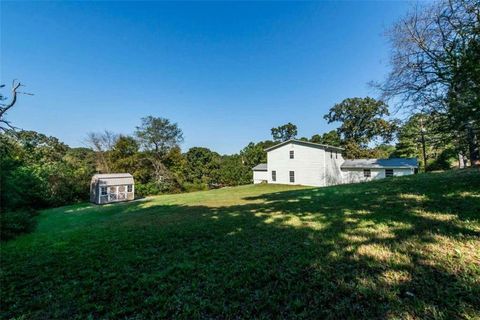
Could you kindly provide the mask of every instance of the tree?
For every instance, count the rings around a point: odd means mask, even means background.
[[[394,156],[399,157],[414,157],[419,158],[425,171],[428,171],[428,164],[436,161],[438,156],[443,153],[445,157],[444,150],[453,148],[449,135],[442,132],[440,128],[445,127],[445,118],[439,115],[433,115],[417,113],[412,116],[400,126],[397,135],[397,142]]]
[[[349,98],[342,101],[341,103],[334,105],[324,117],[329,123],[336,122],[340,122],[341,124],[337,131],[344,143],[346,156],[352,158],[366,156],[361,150],[366,150],[371,142],[378,141],[385,143],[391,141],[397,127],[397,121],[384,119],[389,115],[388,106],[382,101],[378,101],[369,97],[364,98]]]
[[[97,158],[97,171],[104,173],[110,173],[112,165],[108,156],[108,152],[112,149],[118,139],[118,135],[110,131],[106,130],[102,133],[95,133],[91,132],[87,134],[86,143],[96,152]]]
[[[138,155],[139,147],[137,141],[132,137],[128,136],[120,135],[114,145],[109,154],[109,158],[111,162],[113,171],[118,172],[124,172],[134,174],[139,163],[138,159]]]
[[[252,182],[252,172],[251,167],[247,166],[243,163],[242,156],[237,154],[233,154],[235,155],[222,156],[221,159],[219,171],[219,180],[221,185],[232,186],[240,185],[244,184],[248,184]]]
[[[440,113],[447,116],[450,121],[443,130],[450,130],[452,135],[463,136],[467,143],[472,164],[480,164],[480,155],[478,137],[480,130],[480,110],[478,104],[480,100],[480,55],[479,51],[480,31],[480,7],[477,0],[445,0],[417,7],[391,29],[389,35],[393,48],[390,73],[384,82],[375,86],[381,90],[383,99],[398,101],[397,106],[405,109],[412,113],[419,112],[426,114]]]
[[[177,147],[183,140],[183,133],[176,123],[171,123],[168,119],[149,116],[141,119],[142,124],[136,128],[135,134],[140,144],[146,152],[147,157],[153,166],[155,179],[156,183],[164,185],[167,180],[171,182],[171,174],[163,162],[166,155],[171,149]]]
[[[286,141],[290,139],[294,139],[297,135],[298,134],[297,130],[297,126],[289,122],[287,124],[274,128],[271,129],[271,133],[274,140],[274,141],[281,142]]]
[[[183,140],[183,133],[176,123],[171,123],[167,118],[160,118],[149,116],[141,119],[142,124],[136,128],[135,134],[139,140],[144,149],[149,151],[153,151],[158,154],[165,154],[170,149],[179,145]]]
[[[30,93],[22,92],[18,91],[20,87],[24,86],[18,81],[14,80],[12,83],[12,97],[8,103],[0,103],[0,131],[5,132],[16,129],[10,122],[5,119],[6,114],[16,103],[18,94],[34,95]],[[0,93],[0,102],[8,99]],[[0,85],[0,88],[4,88],[6,85]]]
[[[340,147],[342,144],[341,138],[337,131],[338,130],[331,130],[331,131],[324,133],[321,135],[317,134],[313,135],[309,141],[312,142],[316,143],[323,144]]]
[[[207,186],[218,184],[219,182],[218,170],[220,166],[220,157],[218,153],[212,151],[207,148],[199,147],[194,147],[189,149],[185,156],[187,163],[185,170],[186,171],[185,175],[188,182],[196,184],[203,184]]]

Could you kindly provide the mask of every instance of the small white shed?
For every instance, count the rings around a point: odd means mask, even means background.
[[[113,173],[111,174],[95,174],[92,178],[90,188],[90,201],[97,204],[103,204],[115,202],[133,200],[134,198],[134,180],[132,175],[128,173]]]
[[[256,184],[263,183],[268,181],[268,172],[267,165],[266,163],[262,163],[252,168],[253,174],[253,180],[254,184]]]

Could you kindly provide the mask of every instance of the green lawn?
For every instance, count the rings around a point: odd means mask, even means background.
[[[186,194],[158,196],[135,202],[103,206],[84,204],[47,210],[40,214],[36,232],[1,244],[1,317],[18,319],[115,318],[327,318],[480,319],[480,170],[462,170],[445,173],[423,174],[368,183],[324,188],[312,188],[271,185],[246,186]]]

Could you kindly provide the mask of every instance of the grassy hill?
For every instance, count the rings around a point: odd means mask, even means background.
[[[425,174],[366,183],[325,188],[312,188],[272,185],[256,185],[185,194],[158,196],[135,202],[103,206],[84,204],[42,211],[36,232],[1,244],[1,317],[22,319],[47,318],[149,318],[153,317],[208,318],[257,318],[290,317],[311,318],[480,318],[480,170],[463,170],[454,172]]]

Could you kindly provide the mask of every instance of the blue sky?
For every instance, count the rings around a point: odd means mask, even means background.
[[[175,3],[145,2],[1,2],[1,82],[9,84],[14,77],[27,84],[26,91],[33,92],[34,96],[21,96],[18,104],[9,114],[9,119],[17,126],[55,136],[72,146],[82,146],[87,132],[107,130],[131,135],[143,116],[151,115],[168,118],[178,123],[184,132],[183,151],[193,146],[204,146],[221,153],[236,153],[250,141],[270,139],[270,128],[289,122],[296,123],[301,137],[328,131],[336,126],[326,124],[323,116],[332,105],[348,97],[376,95],[366,83],[384,78],[388,68],[389,47],[384,31],[409,9],[408,2],[244,2]]]

